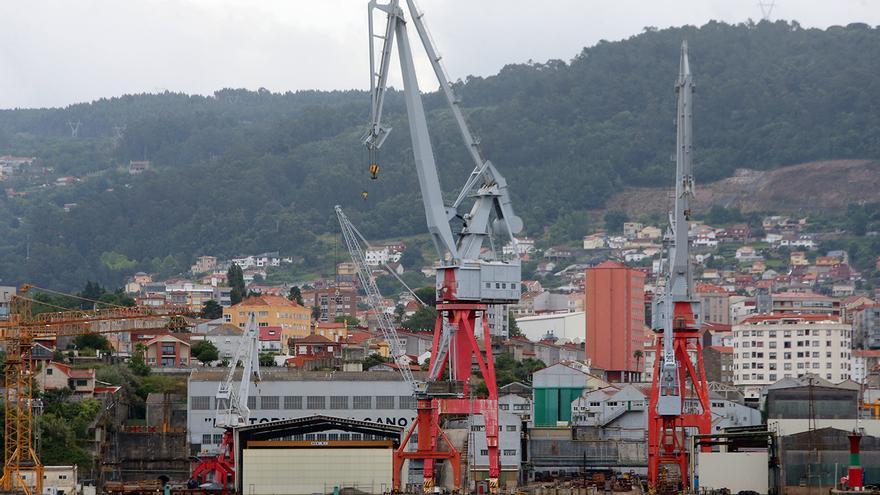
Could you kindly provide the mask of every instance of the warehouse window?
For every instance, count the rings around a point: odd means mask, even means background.
[[[394,396],[376,396],[376,409],[394,409]]]
[[[307,409],[325,409],[325,397],[321,396],[307,396]]]
[[[212,436],[209,434],[203,434],[202,437],[202,444],[204,445],[211,444],[211,442]]]
[[[348,396],[330,396],[330,409],[349,409],[349,403]]]
[[[261,398],[261,409],[268,409],[275,410],[279,409],[279,403],[280,401],[278,396],[265,396]]]
[[[257,400],[256,402],[257,397],[255,396],[250,396],[249,398],[248,396],[247,407],[252,410],[253,410],[257,408]]]
[[[191,398],[192,410],[210,410],[210,396],[192,396]]]
[[[486,456],[488,455],[488,449],[482,449],[480,452],[481,455]]]
[[[372,409],[372,396],[353,396],[353,409]]]
[[[284,409],[302,409],[302,396],[284,396]]]
[[[517,431],[517,426],[515,425],[506,425],[506,431],[513,432]]]
[[[214,434],[213,437],[213,443],[218,445],[222,443],[222,434]]]
[[[471,431],[477,432],[485,430],[483,425],[472,425],[471,427]]]
[[[399,401],[398,401],[400,409],[416,409],[416,399],[411,396],[399,396]]]
[[[516,450],[514,449],[504,449],[503,451],[503,455],[506,456],[515,456],[516,454]]]

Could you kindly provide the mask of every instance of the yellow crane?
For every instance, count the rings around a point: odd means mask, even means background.
[[[5,386],[4,447],[4,464],[0,487],[5,492],[21,492],[30,495],[31,491],[23,473],[34,473],[34,493],[41,494],[43,482],[43,466],[34,445],[34,375],[37,371],[32,355],[34,342],[38,340],[92,334],[124,333],[147,328],[158,328],[179,325],[181,317],[189,313],[181,308],[171,307],[162,309],[119,306],[43,289],[38,290],[83,300],[104,307],[91,310],[72,310],[29,298],[26,294],[35,287],[26,284],[13,299],[9,320],[0,322],[0,339],[6,350],[6,359],[3,370]],[[32,314],[32,304],[52,307],[61,311]],[[155,320],[156,325],[143,327],[144,320]],[[113,325],[101,325],[111,321]]]

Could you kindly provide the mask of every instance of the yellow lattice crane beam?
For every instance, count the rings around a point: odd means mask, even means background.
[[[141,324],[144,320],[155,320],[156,324],[153,328],[158,328],[178,325],[181,317],[189,313],[186,309],[174,307],[161,309],[117,306],[97,301],[86,300],[96,305],[103,304],[109,306],[92,310],[68,310],[32,315],[32,304],[48,305],[25,296],[34,287],[25,285],[21,289],[22,294],[14,297],[9,321],[0,322],[0,338],[6,349],[6,361],[3,368],[5,388],[4,445],[4,464],[0,487],[3,492],[21,492],[30,495],[31,489],[22,473],[34,473],[34,494],[42,494],[43,467],[34,443],[34,376],[36,371],[32,357],[33,344],[36,339],[67,337],[96,333],[101,334],[124,333],[145,329]],[[84,298],[62,294],[69,297]]]

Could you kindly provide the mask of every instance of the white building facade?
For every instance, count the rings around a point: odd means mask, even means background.
[[[812,373],[831,381],[838,382],[849,379],[851,375],[851,346],[852,332],[851,325],[838,322],[837,318],[820,315],[787,315],[773,314],[751,316],[733,327],[734,384],[743,391],[747,400],[758,400],[763,388],[784,378],[792,378]]]

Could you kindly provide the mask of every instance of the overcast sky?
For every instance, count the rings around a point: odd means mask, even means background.
[[[266,88],[273,90],[366,88],[368,84],[366,0],[3,0],[0,4],[0,108],[59,106],[124,94],[167,90],[206,94],[225,87]],[[762,18],[758,0],[420,0],[420,5],[452,79],[496,73],[506,63],[570,58],[601,39],[618,40],[641,32],[644,26],[666,27],[687,24],[701,25],[711,19],[735,22]],[[880,0],[777,0],[770,19],[795,19],[807,28],[854,22],[880,25]],[[427,82],[428,63],[421,57],[420,69],[426,90],[437,86]]]

